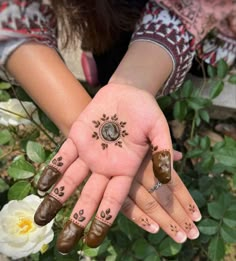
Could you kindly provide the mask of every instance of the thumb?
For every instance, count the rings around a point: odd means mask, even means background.
[[[158,120],[155,120],[155,121],[152,127],[151,125],[150,132],[148,133],[148,137],[150,141],[152,150],[152,157],[153,169],[155,177],[162,183],[164,184],[168,183],[171,179],[171,173],[173,166],[173,151],[170,133],[168,124],[163,113],[160,117],[160,113],[158,116]]]

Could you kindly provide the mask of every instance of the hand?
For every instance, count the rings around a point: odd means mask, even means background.
[[[87,245],[96,246],[101,243],[114,220],[127,195],[134,177],[138,170],[151,144],[153,149],[153,166],[154,172],[159,180],[163,183],[169,182],[172,165],[172,149],[168,126],[166,121],[154,98],[144,91],[128,86],[107,85],[99,92],[73,125],[67,140],[44,173],[39,182],[39,189],[46,192],[63,173],[62,177],[48,197],[42,203],[35,216],[36,224],[43,225],[47,223],[56,215],[63,203],[86,177],[91,169],[92,172],[71,215],[71,221],[66,224],[59,240],[59,250],[64,253],[69,251],[83,234],[84,228],[88,223],[97,209],[97,214],[91,226],[91,231],[101,231],[95,235],[91,232],[92,237],[87,237]],[[63,248],[65,242],[69,242],[69,248]]]
[[[167,184],[160,184],[153,174],[152,165],[150,161],[149,162],[150,156],[149,154],[144,161],[135,178],[131,187],[129,194],[124,203],[121,210],[124,215],[148,232],[154,233],[157,232],[159,227],[160,227],[174,240],[179,243],[183,243],[187,238],[191,239],[195,239],[199,236],[199,232],[193,221],[200,221],[201,217],[199,209],[181,180],[174,169],[172,172],[172,180]],[[174,151],[174,160],[179,160],[181,157],[179,152]]]

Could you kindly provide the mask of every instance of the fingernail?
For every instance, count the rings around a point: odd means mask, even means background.
[[[171,179],[171,159],[170,152],[166,150],[162,150],[164,151],[160,151],[154,154],[153,154],[152,158],[153,164],[153,169],[155,177],[162,183],[164,184],[168,183]]]
[[[64,226],[63,229],[59,235],[57,241],[57,248],[60,253],[64,255],[68,253],[72,250],[83,235],[84,229],[81,227],[75,224],[70,220],[68,220]]]
[[[194,212],[192,215],[193,220],[197,222],[201,220],[202,218],[201,214],[198,212]]]
[[[44,197],[45,196],[47,192],[42,191],[38,190],[37,189],[37,194],[42,197]]]
[[[198,238],[199,234],[199,233],[198,229],[194,228],[193,228],[189,231],[188,236],[190,239],[194,239]]]
[[[47,166],[44,170],[38,182],[38,184],[37,186],[40,191],[46,191],[54,184],[55,184],[58,179],[61,175],[61,173],[55,168],[51,166]]]
[[[155,224],[151,224],[147,229],[147,231],[149,231],[151,233],[157,233],[159,230],[159,226]]]
[[[62,204],[57,200],[51,196],[49,194],[48,197],[47,195],[39,206],[34,216],[34,220],[37,225],[43,226],[50,222],[56,215],[61,208],[62,208]]]
[[[175,237],[177,242],[182,243],[184,243],[185,242],[187,238],[186,234],[180,231],[178,231]]]
[[[89,247],[94,248],[98,247],[103,241],[110,227],[110,226],[102,222],[95,218],[88,233],[85,238],[85,242]]]

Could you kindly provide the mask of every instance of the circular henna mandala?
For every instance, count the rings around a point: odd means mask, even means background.
[[[100,131],[102,138],[106,141],[113,141],[117,140],[120,136],[120,127],[114,122],[106,122],[105,124],[101,126]]]
[[[101,139],[103,141],[101,145],[103,149],[107,149],[109,143],[114,143],[115,146],[122,147],[122,137],[124,137],[128,135],[127,131],[124,129],[126,125],[126,122],[120,121],[119,122],[118,118],[116,114],[112,116],[107,116],[106,114],[102,114],[104,115],[99,119],[101,120],[92,121],[94,125],[94,127],[98,129],[98,131],[94,131],[92,137],[93,138],[97,140]]]

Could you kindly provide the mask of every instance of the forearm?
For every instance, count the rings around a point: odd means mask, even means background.
[[[173,63],[171,57],[167,51],[162,47],[151,42],[145,41],[137,41],[132,43],[117,69],[111,78],[110,83],[124,84],[134,86],[137,88],[144,89],[150,93],[155,96],[160,89],[168,78],[171,73],[173,67]]]
[[[13,53],[7,61],[7,69],[32,98],[59,128],[65,135],[67,135],[71,126],[80,113],[86,106],[90,102],[91,98],[90,97],[81,85],[67,68],[59,56],[56,51],[44,45],[33,43],[25,43],[16,50]]]

